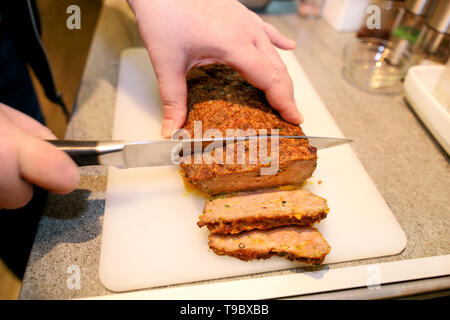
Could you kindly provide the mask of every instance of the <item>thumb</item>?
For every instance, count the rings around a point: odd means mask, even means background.
[[[71,192],[78,186],[80,176],[78,168],[68,155],[57,149],[51,144],[30,135],[25,135],[20,146],[19,161],[20,169],[22,178],[30,182],[55,193],[64,194]]]
[[[171,137],[172,133],[183,125],[185,121],[187,112],[187,92],[186,75],[184,70],[175,71],[172,65],[168,67],[161,67],[155,70],[157,77],[160,95],[163,106],[163,117],[161,133],[162,137]]]

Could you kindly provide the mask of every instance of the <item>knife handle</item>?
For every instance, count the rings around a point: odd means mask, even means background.
[[[98,149],[98,141],[84,141],[62,140],[46,140],[50,143],[57,147],[58,149],[63,151],[71,157],[78,166],[100,165],[99,157],[100,153]]]

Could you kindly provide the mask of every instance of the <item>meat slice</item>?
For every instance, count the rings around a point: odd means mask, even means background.
[[[188,90],[188,117],[183,129],[190,133],[191,137],[195,137],[195,131],[204,137],[207,130],[214,129],[223,136],[252,135],[256,133],[248,133],[254,129],[258,135],[260,129],[266,129],[268,134],[277,133],[270,130],[277,130],[279,135],[304,135],[301,128],[283,120],[275,110],[268,104],[262,91],[253,87],[240,76],[238,72],[224,65],[216,64],[194,68],[190,71],[187,78]],[[272,159],[259,159],[251,164],[249,160],[249,150],[245,149],[245,163],[204,163],[195,163],[193,156],[189,157],[190,163],[185,162],[181,164],[184,176],[194,187],[209,195],[273,188],[285,185],[300,185],[311,176],[316,166],[317,158],[316,149],[310,145],[306,139],[297,140],[291,139],[280,139],[279,143],[277,163],[278,170],[269,175],[262,174],[262,168],[269,167],[273,164]],[[230,129],[242,129],[242,133],[230,133]],[[195,125],[201,122],[201,128],[196,129]],[[267,156],[271,156],[269,145]],[[239,148],[234,149],[235,154]]]
[[[308,264],[313,264],[318,265],[322,263],[325,257],[331,250],[329,245],[318,230],[311,227],[287,226],[268,230],[253,230],[234,235],[229,235],[213,233],[209,234],[209,247],[218,255],[225,255],[232,256],[245,261],[257,259],[267,259],[274,255],[281,256],[293,261],[297,261]]]
[[[276,227],[288,225],[311,225],[325,218],[329,210],[326,200],[320,197],[315,195],[308,190],[299,189],[288,191],[254,192],[239,193],[235,196],[220,197],[213,199],[207,201],[203,211],[203,214],[199,216],[198,227],[207,226],[211,232],[216,233],[233,234],[248,230],[259,229],[270,229]]]

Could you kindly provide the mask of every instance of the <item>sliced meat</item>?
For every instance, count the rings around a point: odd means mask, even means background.
[[[297,261],[308,264],[313,264],[317,265],[322,263],[325,257],[331,250],[329,245],[318,230],[311,227],[286,226],[269,230],[257,230],[249,231],[234,235],[229,235],[213,233],[209,234],[209,247],[218,255],[225,255],[232,256],[245,261],[257,259],[266,259],[274,255],[281,256],[293,261]]]
[[[240,76],[238,72],[224,65],[216,64],[194,68],[190,71],[187,78],[188,88],[188,109],[189,113],[184,128],[194,137],[195,121],[201,121],[201,133],[203,137],[207,129],[215,129],[224,136],[250,135],[249,129],[257,130],[264,129],[268,130],[267,134],[272,134],[272,129],[277,129],[279,135],[304,135],[301,128],[283,120],[275,110],[268,104],[262,91],[253,87]],[[273,164],[272,159],[257,159],[256,163],[249,163],[249,150],[245,150],[245,163],[222,164],[218,163],[205,163],[195,164],[192,155],[190,163],[182,163],[181,167],[187,180],[195,187],[201,191],[210,195],[273,188],[285,185],[300,185],[311,176],[316,166],[317,158],[316,149],[308,144],[308,140],[281,139],[279,143],[279,157],[277,161],[278,170],[269,175],[262,174],[261,168],[269,167]],[[230,133],[230,129],[243,129],[243,133]],[[271,156],[268,145],[268,152],[267,156]],[[238,147],[233,152],[237,153]]]
[[[218,233],[233,234],[248,230],[259,229],[270,229],[276,227],[288,225],[311,225],[325,218],[329,210],[326,200],[313,194],[309,190],[299,189],[300,190],[261,192],[254,192],[240,193],[234,196],[221,197],[213,199],[207,201],[202,214],[199,218],[198,227],[207,226],[210,231],[214,233]]]

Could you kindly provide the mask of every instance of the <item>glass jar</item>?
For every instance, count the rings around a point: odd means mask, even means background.
[[[410,65],[410,55],[407,51],[403,53],[398,65],[392,65],[388,60],[389,55],[392,50],[392,42],[377,38],[355,38],[346,44],[343,56],[344,64],[343,75],[345,79],[360,89],[373,93],[382,94],[399,94],[403,92],[403,86],[402,81]]]

